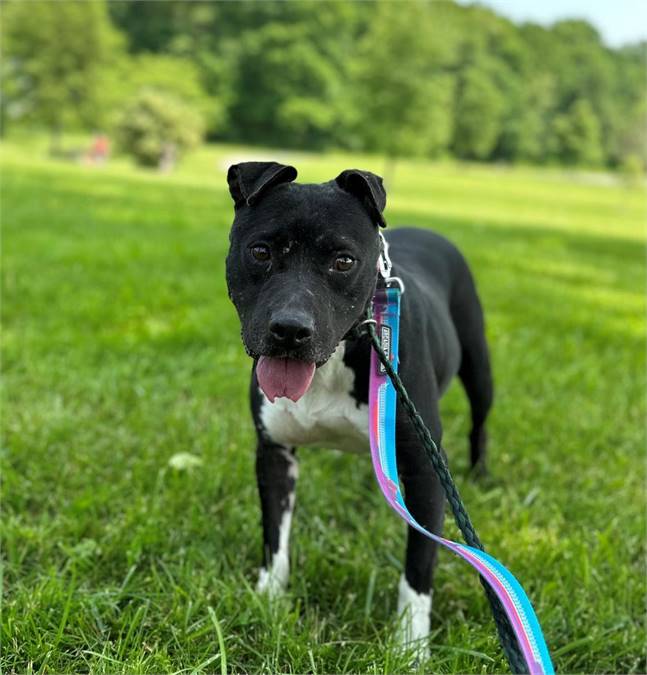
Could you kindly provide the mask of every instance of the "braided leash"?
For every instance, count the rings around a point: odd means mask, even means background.
[[[401,380],[381,346],[372,316],[370,307],[367,311],[368,319],[363,322],[371,341],[373,349],[395,388],[399,401],[405,409],[441,483],[451,507],[454,518],[468,545],[481,551],[485,550],[472,524],[452,477],[443,454],[435,442],[407,392]],[[529,672],[511,625],[498,598],[490,586],[480,577],[494,617],[500,641],[512,672],[516,674],[525,674]]]

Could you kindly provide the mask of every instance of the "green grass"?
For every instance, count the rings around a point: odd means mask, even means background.
[[[240,672],[385,673],[411,670],[391,641],[405,530],[378,493],[368,458],[315,450],[303,451],[292,552],[294,572],[287,602],[272,607],[252,592],[260,551],[259,515],[254,478],[253,433],[247,410],[248,360],[240,346],[238,322],[227,299],[223,269],[232,210],[224,179],[226,163],[254,151],[223,147],[201,149],[171,177],[142,172],[119,160],[101,170],[50,162],[34,144],[4,144],[2,177],[4,370],[2,527],[3,545],[2,669],[6,672]],[[397,169],[386,214],[389,223],[432,227],[456,241],[475,271],[486,312],[498,394],[490,425],[492,485],[476,486],[467,481],[466,402],[457,384],[443,400],[445,446],[473,520],[488,549],[517,575],[534,603],[559,672],[644,672],[645,398],[644,192],[598,176],[543,170],[402,162]],[[430,659],[421,672],[505,672],[487,604],[475,575],[463,562],[443,551],[437,574]],[[351,165],[381,171],[375,157],[280,155],[298,166],[303,180],[326,180]],[[168,464],[179,451],[194,454],[202,464],[182,471]],[[447,535],[459,538],[448,517]]]

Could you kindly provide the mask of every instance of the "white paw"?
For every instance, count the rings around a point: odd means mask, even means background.
[[[428,640],[430,629],[431,595],[417,592],[410,586],[403,575],[400,580],[399,587],[398,610],[398,627],[396,636],[399,643],[403,648],[413,651],[417,661],[421,662],[429,658],[429,649]]]
[[[265,594],[272,600],[282,597],[285,593],[289,575],[289,564],[287,560],[287,556],[282,556],[280,553],[274,557],[270,568],[260,568],[258,581],[256,587],[258,593]]]

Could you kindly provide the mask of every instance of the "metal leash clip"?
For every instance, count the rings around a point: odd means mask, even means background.
[[[378,234],[380,241],[380,254],[378,260],[378,269],[387,287],[395,284],[399,286],[401,294],[405,292],[405,286],[401,278],[397,276],[391,276],[392,266],[392,262],[389,255],[389,245],[381,231]]]

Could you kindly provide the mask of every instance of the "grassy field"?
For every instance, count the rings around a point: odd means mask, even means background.
[[[252,592],[260,553],[259,513],[254,477],[253,433],[247,410],[248,360],[240,345],[238,323],[225,291],[224,260],[232,211],[223,173],[230,162],[254,156],[252,149],[205,147],[169,177],[139,171],[120,161],[96,169],[46,160],[39,145],[4,143],[2,168],[4,401],[2,525],[3,547],[2,668],[4,672],[200,672],[385,673],[411,670],[392,642],[397,582],[402,563],[404,528],[379,495],[368,458],[315,450],[302,451],[292,555],[294,569],[288,601],[272,607]],[[645,672],[645,281],[644,192],[602,176],[538,170],[401,162],[393,180],[386,217],[390,224],[415,224],[445,233],[463,249],[475,272],[486,311],[498,395],[490,424],[492,484],[480,487],[467,480],[466,403],[458,384],[443,399],[445,445],[473,521],[488,548],[518,576],[534,603],[559,672]],[[457,558],[441,553],[433,610],[431,657],[419,670],[437,673],[506,671],[487,604],[475,575]],[[328,179],[353,166],[381,171],[381,161],[368,157],[282,154],[278,157],[296,164],[304,181]],[[191,453],[194,466],[174,467],[176,453]],[[459,538],[448,517],[447,535]]]

